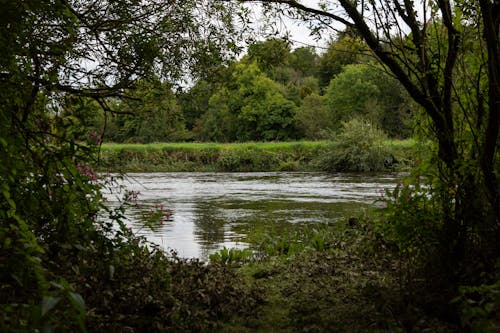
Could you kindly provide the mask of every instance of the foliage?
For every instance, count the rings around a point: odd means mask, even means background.
[[[344,124],[344,128],[338,135],[334,137],[330,146],[326,151],[323,158],[319,162],[320,168],[327,171],[352,171],[356,172],[363,171],[377,171],[390,170],[396,162],[394,155],[387,148],[383,143],[386,138],[384,132],[379,129],[370,122],[361,118],[355,118]]]
[[[412,300],[432,303],[443,311],[442,315],[448,318],[458,317],[448,305],[451,298],[457,295],[460,285],[488,285],[494,273],[499,251],[500,215],[498,170],[499,162],[498,141],[500,130],[499,104],[500,60],[500,8],[498,2],[482,1],[473,4],[463,1],[399,2],[395,1],[367,2],[360,6],[357,2],[341,0],[337,3],[323,2],[314,8],[295,1],[266,1],[265,9],[279,17],[283,15],[306,21],[313,33],[321,33],[339,22],[359,36],[384,67],[394,75],[415,102],[420,105],[427,118],[427,137],[436,143],[431,159],[426,161],[433,169],[432,178],[428,179],[432,187],[433,201],[440,207],[429,215],[423,206],[427,204],[423,196],[414,196],[408,207],[403,205],[397,209],[405,209],[407,214],[398,225],[409,225],[396,231],[396,236],[409,242],[415,240],[406,233],[416,228],[417,234],[425,230],[416,227],[418,223],[412,214],[416,214],[434,226],[425,236],[432,242],[437,239],[436,251],[431,250],[426,260],[420,260],[417,264],[423,273],[419,279],[431,287]],[[419,254],[427,251],[425,240],[411,245]],[[433,272],[425,271],[427,260],[440,263]],[[376,86],[368,89],[374,93]]]
[[[101,219],[100,214],[106,211],[101,190],[108,183],[93,170],[110,106],[135,81],[152,73],[171,79],[182,77],[187,68],[199,76],[212,59],[226,60],[237,47],[227,37],[232,28],[232,17],[224,14],[225,7],[191,1],[148,1],[124,0],[109,2],[55,1],[45,2],[26,0],[17,2],[1,1],[0,39],[2,47],[0,54],[0,330],[5,331],[86,331],[93,310],[107,318],[113,317],[112,309],[123,300],[104,298],[112,305],[106,310],[94,306],[98,288],[120,267],[120,262],[134,259],[134,251],[140,251],[135,239],[121,222],[122,211],[108,211],[110,219]],[[208,38],[204,33],[221,38]],[[118,293],[134,286],[128,285]]]
[[[221,263],[227,265],[240,265],[251,260],[254,256],[252,252],[248,249],[237,249],[231,248],[229,249],[225,247],[219,251],[209,256],[210,262],[215,263]]]
[[[397,256],[380,237],[372,220],[365,217],[354,217],[325,224],[293,224],[284,230],[267,228],[267,232],[259,235],[252,234],[247,238],[256,254],[254,259],[239,267],[238,271],[247,281],[261,290],[263,301],[257,308],[252,321],[233,321],[236,325],[223,325],[223,332],[237,331],[246,332],[258,331],[295,332],[311,331],[316,332],[346,331],[353,332],[404,332],[412,329],[416,331],[455,332],[457,327],[441,321],[417,308],[405,305],[401,296],[404,292],[398,283]]]
[[[285,98],[283,88],[263,74],[254,63],[247,64],[241,63],[236,65],[232,77],[232,81],[215,93],[209,100],[209,109],[202,119],[203,128],[201,131],[203,139],[222,141],[256,141],[285,140],[293,137],[293,118],[296,108],[295,104]]]
[[[485,332],[486,333],[495,332],[499,330],[500,326],[499,312],[500,304],[500,279],[490,284],[485,284],[478,286],[464,286],[459,289],[459,297],[454,299],[454,303],[457,303],[461,307],[462,315],[461,319],[463,327],[470,328],[473,333]]]
[[[394,242],[397,246],[400,252],[417,256],[424,260],[430,257],[431,252],[435,251],[438,241],[437,237],[442,226],[439,224],[440,218],[440,209],[439,204],[433,197],[432,192],[432,188],[418,184],[417,185],[403,184],[399,182],[393,191],[387,190],[384,198],[385,208],[384,206],[385,218],[381,226],[384,239],[390,242]],[[426,251],[423,253],[416,253],[420,251]]]
[[[318,61],[319,57],[312,47],[301,47],[292,51],[289,43],[281,39],[270,38],[264,41],[250,44],[247,54],[238,61],[228,65],[221,62],[209,67],[210,75],[204,75],[192,85],[180,88],[174,93],[171,84],[164,82],[157,76],[152,79],[139,81],[134,90],[126,90],[128,100],[107,100],[107,115],[98,109],[85,111],[77,102],[73,107],[70,102],[65,106],[69,113],[77,117],[82,125],[88,126],[100,133],[106,128],[105,139],[116,142],[135,142],[180,141],[190,140],[228,142],[247,140],[284,140],[304,138],[323,138],[331,128],[338,128],[342,120],[348,120],[347,113],[364,114],[394,137],[406,137],[409,133],[408,115],[415,107],[408,104],[400,86],[391,78],[367,65],[353,66],[340,65],[337,73],[340,89],[328,89],[324,99],[320,86],[320,74],[324,73]],[[344,54],[337,50],[332,54],[323,56],[323,64],[338,61]],[[355,63],[367,63],[369,58],[353,55],[357,59]],[[345,36],[340,38],[344,44],[353,39]],[[353,48],[361,52],[361,45]],[[359,84],[354,84],[352,71],[356,80]]]
[[[308,77],[315,76],[317,71],[317,66],[318,56],[315,51],[313,47],[307,46],[309,47],[300,47],[293,50],[290,55],[288,61],[290,66],[298,72],[304,77]]]
[[[361,116],[368,119],[391,136],[404,136],[410,133],[407,97],[398,81],[384,72],[382,68],[371,64],[346,65],[344,70],[335,77],[326,88],[325,97],[326,106],[331,115],[331,122],[338,128],[343,121],[348,121],[353,118]]]
[[[300,162],[296,169],[308,169],[310,163],[324,144],[320,142],[292,142],[290,143],[254,143],[228,144],[198,144],[194,143],[182,144],[130,145],[103,145],[101,160],[110,170],[137,171],[259,171],[279,170],[284,163]]]
[[[270,38],[268,40],[251,44],[248,49],[248,57],[251,62],[255,62],[262,71],[266,73],[266,75],[272,78],[272,70],[277,67],[286,64],[291,50],[288,42],[282,39]]]
[[[132,91],[128,93],[128,98],[116,105],[118,113],[108,120],[108,126],[104,134],[106,139],[115,142],[124,142],[129,141],[143,143],[169,141],[183,141],[190,137],[185,127],[185,123],[182,112],[176,102],[176,98],[171,89],[170,85],[160,82],[156,77],[150,80],[138,82]]]
[[[142,145],[138,144],[102,144],[100,158],[101,164],[99,169],[111,172],[121,171],[127,172],[196,171],[320,171],[323,165],[317,161],[321,160],[330,144],[328,141],[301,141],[299,142],[274,142],[222,144],[212,143],[163,143]],[[390,169],[405,170],[415,161],[413,149],[419,144],[412,140],[392,140],[382,142],[384,149],[391,152],[398,163]]]
[[[330,131],[333,131],[336,127],[331,115],[328,111],[325,105],[325,97],[313,93],[304,97],[302,104],[297,111],[295,118],[297,128],[301,130],[305,138],[310,139],[325,139],[331,136]]]
[[[93,331],[119,331],[126,327],[138,331],[155,331],[159,332],[182,331],[210,331],[216,328],[219,321],[226,319],[242,311],[248,314],[259,299],[255,289],[249,288],[229,269],[215,264],[208,266],[196,260],[190,261],[178,258],[175,254],[168,256],[158,250],[149,250],[146,246],[135,249],[124,248],[116,254],[116,261],[112,262],[112,270],[91,271],[91,265],[86,272],[86,278],[100,283],[86,287],[83,293],[94,310],[88,314],[89,329]]]
[[[204,80],[198,80],[191,88],[178,94],[178,101],[185,119],[185,125],[188,130],[192,130],[196,124],[196,120],[202,117],[202,115],[206,112],[210,97],[214,94],[216,89],[215,84]]]
[[[346,65],[362,63],[366,62],[370,58],[367,47],[361,39],[348,30],[346,30],[338,35],[338,37],[329,43],[327,51],[320,56],[318,60],[318,70],[320,86],[324,89],[329,85],[330,81],[343,71]],[[368,53],[368,56],[362,54],[365,52]]]

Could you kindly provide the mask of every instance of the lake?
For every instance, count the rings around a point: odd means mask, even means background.
[[[127,211],[127,220],[134,231],[167,250],[174,249],[181,257],[207,260],[208,256],[224,247],[243,247],[247,245],[240,240],[258,223],[271,227],[283,227],[295,223],[332,223],[343,217],[357,216],[376,206],[376,200],[380,199],[386,188],[393,188],[402,175],[398,174],[342,174],[279,172],[262,172],[258,173],[140,173],[128,174],[120,183],[129,190],[139,192],[138,201],[142,209],[151,209],[160,205],[172,211],[171,221],[155,224],[152,229],[144,227],[140,220],[140,211],[134,207]],[[105,194],[111,206],[118,205],[118,196],[107,192]]]

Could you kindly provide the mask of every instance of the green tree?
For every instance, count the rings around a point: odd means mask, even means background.
[[[120,142],[138,142],[143,143],[177,141],[182,141],[189,138],[189,134],[186,129],[183,115],[177,103],[177,98],[171,90],[171,85],[160,82],[157,78],[146,81],[140,81],[129,94],[128,98],[124,100],[116,106],[115,115],[110,121],[111,123],[116,122],[116,125],[110,124],[114,131],[107,131],[106,137],[113,141]]]
[[[212,96],[209,102],[209,110],[205,117],[201,119],[200,124],[204,129],[200,131],[205,137],[243,141],[252,140],[258,141],[283,140],[293,137],[294,131],[293,120],[296,109],[295,104],[283,96],[286,92],[283,87],[266,76],[255,63],[242,62],[235,65],[232,80]]]
[[[210,97],[215,93],[217,87],[213,84],[204,80],[198,80],[190,89],[179,94],[178,95],[179,104],[182,110],[184,116],[187,129],[191,130],[195,127],[197,119],[207,112]]]
[[[81,141],[86,141],[91,133],[103,133],[105,128],[105,114],[102,108],[96,100],[92,98],[70,95],[66,95],[62,105],[62,111],[63,117],[69,122],[74,122],[69,128],[73,133],[74,139]]]
[[[367,53],[367,48],[360,38],[353,33],[343,32],[345,33],[340,33],[338,37],[330,42],[327,51],[320,55],[317,66],[320,87],[325,88],[335,76],[341,73],[345,65],[367,62],[370,58],[362,53]]]
[[[364,116],[377,126],[393,137],[403,137],[409,134],[409,119],[410,112],[407,94],[397,80],[384,72],[382,68],[372,64],[346,65],[343,71],[331,81],[325,92],[326,103],[334,123],[338,129],[343,122],[358,116]]]
[[[185,70],[192,69],[195,76],[212,57],[228,57],[234,42],[227,39],[232,30],[230,16],[220,12],[229,7],[195,1],[151,1],[125,0],[98,2],[94,1],[43,1],[33,0],[9,1],[1,0],[0,17],[0,177],[0,331],[51,331],[56,328],[62,331],[85,331],[85,303],[81,295],[87,270],[109,272],[116,250],[125,242],[123,238],[112,236],[113,226],[100,220],[97,214],[103,207],[100,178],[92,169],[96,154],[97,134],[93,134],[83,142],[75,141],[75,119],[92,120],[85,114],[95,107],[92,99],[107,111],[112,97],[120,96],[135,80],[156,72],[163,78],[175,79],[183,76]],[[97,281],[87,280],[91,285]],[[92,258],[99,258],[99,264]]]
[[[196,139],[203,141],[228,142],[235,141],[237,138],[236,133],[237,123],[237,119],[235,114],[231,112],[229,103],[227,102],[232,98],[232,94],[225,86],[211,96],[210,100],[208,102],[208,110],[197,121],[196,125],[193,130]]]
[[[181,90],[177,92],[178,101],[183,113],[187,129],[192,130],[199,122],[198,120],[207,112],[210,98],[224,83],[230,81],[233,69],[231,65],[227,66],[223,64],[218,64],[220,65],[210,71],[210,75],[204,76],[195,82],[193,86]]]
[[[268,10],[274,10],[277,15],[283,14],[304,20],[316,31],[329,28],[334,24],[342,24],[355,31],[378,59],[400,82],[414,101],[420,105],[429,119],[431,137],[437,142],[437,150],[432,163],[434,169],[429,175],[435,179],[433,198],[439,202],[441,212],[434,219],[437,240],[427,252],[435,264],[430,270],[436,274],[426,282],[442,287],[439,293],[447,307],[450,296],[456,295],[458,285],[483,281],[494,276],[495,266],[500,250],[500,203],[498,173],[500,160],[498,150],[500,122],[500,7],[499,1],[481,0],[474,2],[441,0],[428,2],[402,1],[388,1],[360,2],[347,0],[321,2],[317,7],[308,7],[300,1],[262,1]],[[477,47],[471,48],[471,39]]]
[[[284,140],[292,137],[293,131],[293,119],[296,107],[294,103],[288,100],[284,96],[284,89],[278,84],[264,75],[255,65],[239,65],[233,75],[236,91],[230,105],[231,111],[237,115],[238,120],[237,133],[237,137],[239,141],[254,140]]]
[[[289,66],[299,73],[304,77],[308,77],[315,76],[317,72],[317,68],[318,56],[316,52],[313,47],[299,47],[292,51],[290,55],[288,60]]]
[[[296,126],[304,137],[308,139],[325,139],[331,137],[331,133],[336,129],[336,125],[332,118],[331,114],[327,109],[324,97],[319,95],[315,92],[304,97],[302,104],[298,109],[295,118]]]
[[[248,57],[251,62],[255,62],[261,70],[267,74],[270,77],[274,79],[272,76],[274,68],[288,65],[288,59],[290,56],[291,48],[289,43],[282,39],[272,38],[262,42],[256,42],[248,47]]]

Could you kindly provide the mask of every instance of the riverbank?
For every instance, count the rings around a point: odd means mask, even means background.
[[[400,332],[410,331],[419,332],[456,332],[457,328],[433,316],[417,306],[409,307],[406,303],[406,291],[401,279],[404,274],[400,269],[409,263],[380,239],[375,222],[370,219],[349,218],[333,224],[313,225],[296,225],[286,231],[273,234],[258,232],[247,240],[251,245],[251,250],[223,250],[211,257],[211,264],[229,267],[245,282],[245,290],[257,291],[260,298],[250,313],[244,313],[218,323],[221,332]]]
[[[222,144],[218,143],[165,143],[143,144],[126,144],[106,143],[101,146],[99,165],[100,171],[123,172],[238,172],[281,171],[324,171],[321,161],[331,147],[329,141],[299,141],[295,142],[258,142]],[[415,140],[388,140],[383,143],[388,155],[380,157],[390,162],[386,164],[388,170],[395,171],[406,170],[413,162],[413,149],[417,144]]]
[[[79,288],[89,310],[87,314],[87,328],[89,332],[264,332],[357,332],[361,333],[400,332],[456,332],[458,329],[415,306],[405,303],[407,290],[403,288],[401,267],[409,264],[380,239],[373,220],[351,218],[334,224],[308,225],[298,224],[282,233],[257,232],[246,240],[250,245],[249,250],[225,249],[212,256],[210,262],[205,264],[196,260],[184,260],[167,254],[129,245],[122,250],[126,253],[133,249],[133,256],[121,256],[122,260],[113,262],[113,273],[108,274],[108,270],[98,270],[95,276],[88,272],[89,284]],[[89,261],[101,262],[103,258],[96,258]]]

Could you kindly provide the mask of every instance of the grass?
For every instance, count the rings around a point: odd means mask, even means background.
[[[298,149],[302,149],[308,151],[312,151],[325,148],[328,144],[328,141],[297,141],[293,142],[255,142],[233,143],[208,143],[192,142],[170,143],[131,144],[106,143],[102,145],[101,149],[103,154],[108,154],[126,151],[146,153],[172,151],[194,152],[215,151],[219,152],[224,151],[231,151],[235,152],[240,151],[256,150],[265,151],[293,151]]]
[[[297,141],[293,142],[256,142],[234,143],[163,143],[141,144],[125,144],[107,143],[101,146],[100,169],[110,171],[135,172],[153,172],[196,171],[206,172],[223,171],[320,171],[317,161],[325,152],[329,145],[329,141]],[[415,140],[387,140],[386,145],[399,156],[403,156],[402,160],[410,160],[412,148],[417,144]]]

